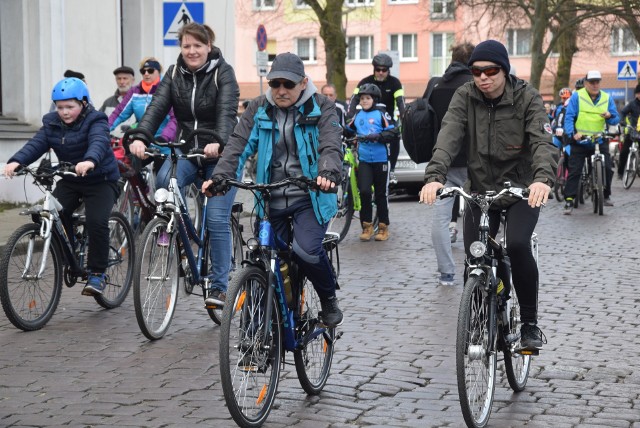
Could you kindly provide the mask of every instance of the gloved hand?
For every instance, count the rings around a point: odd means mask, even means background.
[[[373,133],[375,134],[369,134],[365,136],[365,140],[372,141],[379,141],[381,138],[381,134],[377,133]]]

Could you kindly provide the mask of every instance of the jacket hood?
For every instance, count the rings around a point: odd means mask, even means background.
[[[442,82],[447,82],[453,80],[456,76],[461,75],[472,75],[467,65],[460,62],[452,62],[447,68],[445,72],[442,77]]]
[[[311,96],[317,92],[317,88],[310,78],[308,78],[307,86],[303,92],[302,92],[300,97],[292,107],[299,107],[303,105]],[[272,105],[277,107],[273,99],[272,93],[270,88],[265,94],[268,102]]]

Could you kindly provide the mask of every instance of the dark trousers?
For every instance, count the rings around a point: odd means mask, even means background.
[[[538,280],[538,269],[536,261],[531,251],[530,240],[538,220],[540,208],[531,208],[526,200],[520,200],[506,209],[506,243],[511,264],[513,284],[519,300],[521,311],[521,322],[537,322]],[[470,258],[469,248],[472,242],[478,240],[478,231],[480,219],[480,210],[477,205],[467,206],[464,212],[464,241],[467,258]],[[500,225],[500,211],[490,211],[489,216],[490,235],[495,238]]]
[[[80,183],[70,182],[61,179],[56,185],[53,193],[63,207],[61,217],[69,238],[73,239],[72,214],[84,201],[86,220],[86,228],[89,240],[88,248],[87,267],[90,273],[104,273],[107,267],[109,251],[109,218],[119,192],[117,182]]]
[[[389,216],[387,196],[388,180],[388,162],[382,162],[370,163],[368,162],[360,162],[358,166],[357,182],[361,198],[361,205],[360,218],[361,222],[372,223],[372,199],[374,195],[376,204],[378,217],[380,222],[389,225]],[[372,194],[372,185],[374,189],[375,195]]]
[[[584,163],[587,157],[591,156],[596,151],[593,147],[576,144],[571,144],[571,153],[569,157],[569,172],[567,182],[564,189],[565,199],[573,199],[577,196],[579,183]],[[605,163],[604,167],[605,173],[605,182],[604,197],[607,198],[611,195],[611,184],[613,173],[609,151],[608,143],[600,144],[600,152],[604,155]]]
[[[287,208],[280,210],[271,209],[271,221],[274,232],[286,242],[289,242],[289,224],[287,220],[291,216],[293,224],[293,249],[295,260],[305,276],[312,282],[316,291],[321,298],[327,298],[335,295],[336,281],[330,262],[322,244],[328,224],[319,225],[310,199],[305,199]]]
[[[391,171],[394,171],[399,156],[400,148],[400,138],[398,137],[391,140],[389,142],[389,157],[390,167]]]

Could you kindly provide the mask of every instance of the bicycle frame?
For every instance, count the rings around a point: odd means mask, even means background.
[[[357,183],[357,176],[356,174],[358,163],[356,152],[357,150],[354,144],[353,149],[349,143],[343,143],[344,153],[343,168],[347,168],[347,172],[346,177],[349,177],[350,183],[349,187],[351,190],[351,195],[353,203],[354,211],[361,211],[361,201]]]

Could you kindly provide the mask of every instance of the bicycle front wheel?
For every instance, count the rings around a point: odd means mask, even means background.
[[[484,289],[484,282],[476,276],[472,276],[466,281],[460,304],[457,329],[456,350],[456,366],[459,400],[463,416],[467,426],[477,428],[486,426],[489,420],[494,396],[497,358],[493,344],[489,342],[491,336],[489,331],[490,319],[490,300]]]
[[[515,346],[518,340],[513,340],[518,337],[520,333],[520,308],[518,299],[514,289],[512,290],[511,297],[507,302],[509,324],[507,333],[503,348],[505,370],[509,384],[515,392],[521,392],[525,388],[529,375],[531,359],[531,355],[524,355],[514,352]]]
[[[41,227],[33,222],[22,226],[15,231],[7,241],[0,263],[0,298],[4,312],[11,323],[16,327],[25,331],[31,331],[40,329],[51,319],[59,303],[62,287],[63,256],[53,237],[45,252],[45,242],[39,232]]]
[[[623,174],[623,185],[625,189],[629,189],[634,181],[636,176],[636,172],[638,167],[638,157],[637,152],[630,152],[628,156],[626,165]]]
[[[593,187],[592,194],[593,212],[603,216],[604,196],[604,170],[602,162],[599,160],[595,160],[593,168]]]
[[[282,354],[282,322],[276,298],[270,302],[272,315],[270,320],[266,320],[265,310],[268,285],[267,272],[255,266],[246,266],[238,271],[229,284],[221,325],[219,358],[222,388],[227,406],[235,422],[241,427],[259,427],[265,422],[272,407],[278,387]]]
[[[167,220],[157,216],[146,227],[139,241],[139,249],[134,267],[133,278],[134,304],[137,322],[142,332],[148,339],[153,340],[162,338],[170,326],[177,302],[179,282],[179,265],[180,257],[176,252],[177,246],[175,233],[167,233]]]
[[[353,202],[350,187],[351,185],[349,175],[343,177],[343,181],[339,187],[337,194],[338,200],[338,211],[330,221],[327,231],[330,232],[334,232],[339,234],[340,238],[339,242],[341,242],[347,234],[353,217],[354,211]]]
[[[98,304],[107,309],[111,309],[120,306],[125,299],[131,287],[135,257],[133,231],[122,213],[112,212],[109,219],[109,250],[108,263],[106,272],[108,280],[103,294],[94,296]]]
[[[324,387],[329,376],[334,350],[335,328],[328,328],[320,325],[318,313],[320,309],[320,303],[319,298],[311,282],[305,277],[300,300],[298,330],[302,341],[300,349],[294,350],[294,358],[297,375],[301,385],[305,392],[310,395],[318,395]]]

